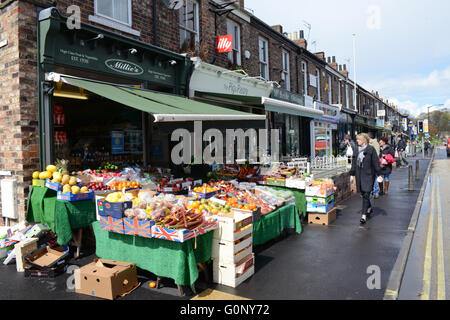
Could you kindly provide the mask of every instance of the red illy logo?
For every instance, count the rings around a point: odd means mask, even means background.
[[[218,36],[217,41],[217,53],[224,53],[231,52],[232,50],[232,35],[227,35],[223,36]]]

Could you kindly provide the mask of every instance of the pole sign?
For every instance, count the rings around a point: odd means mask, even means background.
[[[217,53],[225,53],[232,52],[232,35],[226,35],[224,36],[218,36],[217,39]]]

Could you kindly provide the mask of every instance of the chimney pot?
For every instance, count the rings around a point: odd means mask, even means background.
[[[332,62],[335,63],[336,63],[336,58],[334,55],[332,58]]]
[[[346,71],[347,70],[346,65],[345,63],[343,66],[343,70]]]
[[[294,32],[294,40],[298,40],[298,32]]]
[[[304,31],[302,30],[300,30],[300,39],[304,39]]]
[[[331,58],[329,57],[328,56],[327,61],[330,65],[331,61]]]

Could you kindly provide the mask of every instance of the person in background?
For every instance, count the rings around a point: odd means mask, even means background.
[[[424,147],[425,155],[427,156],[429,155],[429,151],[431,146],[430,142],[427,140],[426,142],[425,140]]]
[[[379,142],[381,150],[380,165],[380,169],[381,167],[380,173],[383,178],[384,182],[384,191],[383,188],[383,182],[379,182],[380,194],[387,196],[390,182],[389,177],[392,171],[392,164],[394,161],[395,151],[388,142],[389,141],[387,137],[381,137]]]
[[[369,144],[375,149],[378,159],[380,156],[380,146],[377,140],[373,138],[375,137],[374,136],[373,132],[369,132],[368,134],[369,140]],[[374,184],[372,193],[375,199],[378,199],[379,197],[380,190],[379,185],[377,181],[375,181]]]
[[[345,134],[344,141],[340,144],[341,154],[342,156],[346,156],[350,159],[349,160],[357,153],[357,147],[354,141],[351,140],[351,137],[348,133],[346,136]]]
[[[379,175],[380,169],[380,162],[375,149],[369,145],[369,137],[365,134],[359,134],[356,139],[357,139],[358,149],[357,154],[354,158],[350,172],[351,180],[352,184],[356,177],[356,184],[357,190],[363,197],[360,223],[365,224],[367,220],[367,216],[371,214],[373,210],[370,200],[370,196],[377,176]]]
[[[399,163],[400,167],[405,167],[409,164],[407,160],[406,159],[406,155],[405,151],[406,149],[406,145],[405,141],[403,141],[401,136],[399,135],[397,138],[397,144],[396,149],[398,153],[399,157]]]

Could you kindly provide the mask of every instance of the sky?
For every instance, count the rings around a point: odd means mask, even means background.
[[[355,80],[353,41],[355,39],[356,82],[369,91],[378,91],[381,97],[393,102],[401,109],[405,109],[415,116],[428,110],[427,106],[434,105],[430,111],[446,107],[450,109],[450,0],[430,0],[426,1],[410,0],[320,0],[245,0],[245,7],[257,17],[269,25],[282,25],[284,32],[292,33],[303,29],[308,42],[308,49],[313,52],[325,52],[325,57],[336,56],[337,64],[347,64],[351,79]]]

